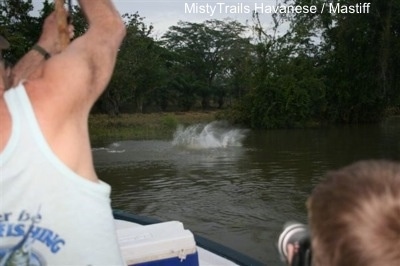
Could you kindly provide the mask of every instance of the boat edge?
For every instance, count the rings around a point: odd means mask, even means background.
[[[239,265],[244,266],[266,266],[265,264],[257,260],[235,250],[230,248],[211,240],[204,237],[198,235],[192,232],[194,236],[196,244],[200,247],[218,255],[227,259]],[[139,224],[144,225],[155,224],[163,221],[154,218],[142,216],[126,212],[126,211],[115,209],[113,211],[113,215],[115,219],[122,220]]]

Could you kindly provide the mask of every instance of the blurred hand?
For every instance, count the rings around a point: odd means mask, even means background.
[[[288,256],[287,254],[288,264],[289,266],[292,265],[293,259],[295,255],[296,254],[298,253],[299,245],[297,242],[294,244],[288,244],[287,247],[287,252]]]
[[[43,24],[42,31],[42,33],[39,39],[38,44],[42,47],[52,55],[60,53],[61,51],[59,41],[60,43],[60,39],[59,35],[60,33],[58,28],[57,21],[56,13],[54,10],[45,20]],[[74,36],[74,29],[73,25],[69,25],[68,28],[68,35],[71,40]],[[67,12],[64,8],[62,11],[66,18]]]

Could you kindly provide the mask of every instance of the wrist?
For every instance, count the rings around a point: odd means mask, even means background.
[[[49,59],[51,56],[51,54],[44,48],[40,45],[38,44],[36,44],[30,49],[34,50],[39,53],[43,56],[45,60]]]

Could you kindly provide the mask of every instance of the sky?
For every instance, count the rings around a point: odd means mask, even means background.
[[[153,24],[154,28],[154,36],[159,37],[167,31],[170,26],[176,25],[179,20],[200,23],[210,19],[222,19],[229,18],[245,24],[247,20],[252,26],[252,11],[256,8],[265,10],[265,7],[276,5],[277,0],[259,0],[255,1],[241,0],[237,1],[233,0],[227,0],[223,1],[217,0],[202,0],[198,1],[178,0],[152,0],[148,1],[142,0],[112,0],[121,15],[127,13],[132,14],[138,12],[140,16],[145,18],[144,22],[147,24]],[[260,19],[265,27],[271,27],[272,17],[271,13],[265,12],[260,14]],[[42,5],[42,0],[33,0],[35,8],[41,9]],[[73,5],[78,4],[77,0],[72,0]]]

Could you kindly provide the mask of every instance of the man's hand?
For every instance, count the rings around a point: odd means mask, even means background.
[[[56,12],[54,11],[45,19],[42,30],[42,33],[37,44],[43,48],[50,54],[52,55],[57,54],[61,52],[60,40],[57,22]],[[72,25],[69,25],[68,28],[69,33],[69,37],[71,40],[74,36],[74,29]],[[67,12],[64,8],[62,11],[66,15]]]
[[[287,254],[288,265],[291,266],[293,262],[295,255],[297,254],[299,250],[299,246],[298,242],[297,242],[293,244],[289,243],[287,246]]]
[[[10,83],[8,87],[13,87],[23,80],[39,76],[41,72],[41,65],[44,61],[44,56],[37,51],[31,50],[21,58],[18,62],[13,68],[11,72],[10,78]],[[44,49],[48,54],[53,55],[57,54],[61,52],[61,47],[59,44],[60,41],[58,29],[56,21],[56,13],[52,12],[45,20],[42,29],[42,33],[37,43],[40,47]],[[74,33],[74,29],[72,25],[70,25],[68,31],[69,29],[69,37],[73,39]],[[66,10],[64,8],[63,13],[64,11],[66,15]]]

